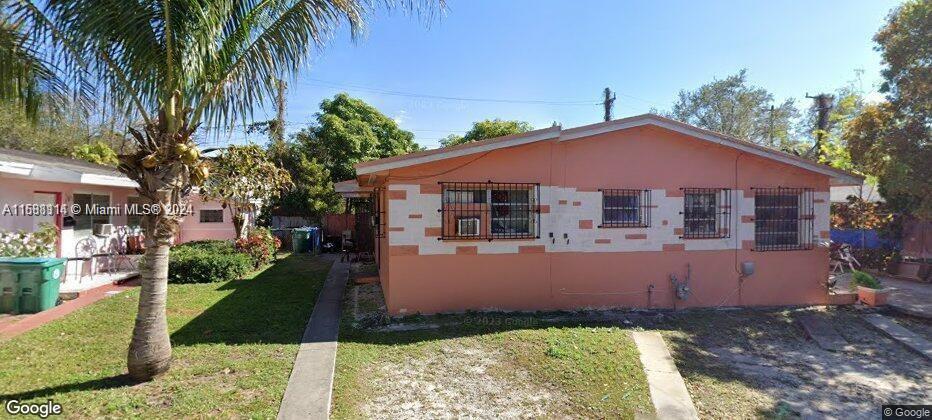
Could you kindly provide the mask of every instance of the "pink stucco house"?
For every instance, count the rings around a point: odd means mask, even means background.
[[[138,216],[128,215],[123,210],[137,200],[136,184],[112,168],[72,159],[8,149],[0,149],[0,210],[6,210],[0,216],[0,230],[20,230],[31,231],[44,222],[55,224],[62,230],[56,254],[65,257],[74,257],[76,244],[82,239],[94,236],[98,239],[100,251],[104,252],[115,233],[108,233],[100,229],[101,225],[126,226],[131,228],[138,225]],[[222,209],[219,203],[202,201],[196,194],[191,200],[191,214],[183,222],[176,243],[203,239],[232,239],[235,235],[232,221],[228,212]],[[66,210],[76,203],[86,209],[88,205],[115,208],[121,210],[112,214],[93,215],[89,214],[71,214],[67,211],[54,214],[24,214],[27,210],[20,206],[29,204],[56,205]]]
[[[859,176],[755,144],[653,115],[640,116],[568,129],[559,126],[457,146],[360,163],[356,166],[358,191],[373,189],[380,280],[390,314],[430,313],[469,310],[555,310],[589,308],[681,308],[690,307],[825,304],[829,299],[827,287],[830,186],[860,185]]]

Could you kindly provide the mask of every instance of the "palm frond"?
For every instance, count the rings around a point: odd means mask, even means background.
[[[107,90],[107,95],[129,115],[139,114],[148,122],[148,113],[187,114],[186,122],[193,125],[205,120],[212,124],[231,127],[239,121],[250,118],[253,109],[262,105],[275,93],[275,79],[293,77],[305,64],[311,55],[328,41],[341,25],[347,25],[354,36],[360,32],[368,13],[378,7],[401,7],[421,15],[432,16],[436,5],[443,8],[443,1],[392,0],[102,0],[16,0],[10,8],[35,39],[40,39],[52,62],[61,59],[67,70],[81,67],[96,85]]]
[[[79,78],[77,83],[72,85],[60,75],[66,74],[62,67],[53,62],[35,41],[24,32],[23,25],[16,21],[9,15],[0,11],[0,100],[12,102],[19,105],[28,117],[34,121],[38,116],[39,107],[43,105],[49,110],[55,113],[74,105],[87,110],[90,86],[82,83]]]

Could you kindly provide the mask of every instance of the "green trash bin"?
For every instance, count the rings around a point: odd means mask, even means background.
[[[18,272],[12,269],[8,263],[0,262],[0,313],[15,314],[19,314],[19,295]]]
[[[293,229],[292,234],[292,251],[295,253],[308,252],[310,245],[310,240],[311,236],[310,231],[303,229]]]
[[[64,275],[66,259],[62,258],[11,258],[0,262],[16,274],[18,278],[18,313],[35,313],[50,309],[56,306],[59,298],[60,283]]]

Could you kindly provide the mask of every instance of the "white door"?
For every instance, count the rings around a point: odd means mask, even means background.
[[[32,217],[32,228],[35,232],[42,223],[48,223],[57,226],[57,208],[55,207],[58,203],[58,197],[57,193],[38,192],[33,193],[33,203],[38,205],[36,213]],[[55,247],[55,255],[61,255],[61,236]]]
[[[50,215],[48,210],[53,209],[56,204],[56,194],[52,193],[36,192],[33,196],[33,203],[38,205],[39,211],[32,216],[33,223],[33,231],[37,230],[41,223],[47,223],[55,225],[55,215],[53,211]]]

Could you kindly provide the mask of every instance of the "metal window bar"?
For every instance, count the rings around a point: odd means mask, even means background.
[[[602,222],[599,227],[606,228],[632,228],[649,227],[651,219],[651,191],[647,189],[601,189],[602,195]]]
[[[480,239],[484,240],[505,239],[535,239],[540,237],[540,189],[538,183],[503,183],[489,181],[485,182],[438,182],[441,186],[441,233],[440,240],[459,240]]]
[[[384,212],[382,206],[382,202],[384,189],[375,187],[371,195],[371,200],[370,200],[373,230],[375,238],[380,238],[384,237],[384,231],[383,227],[385,223]]]
[[[682,213],[684,222],[683,239],[698,239],[729,238],[731,233],[731,217],[732,213],[731,196],[731,189],[725,188],[682,188],[684,195],[684,209]]]
[[[778,187],[774,188],[753,188],[755,200],[755,242],[754,251],[775,251],[808,250],[812,249],[814,244],[814,193],[812,188],[793,188]]]

